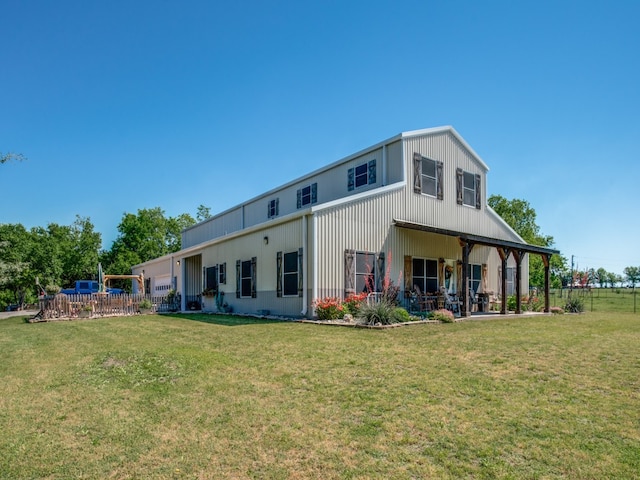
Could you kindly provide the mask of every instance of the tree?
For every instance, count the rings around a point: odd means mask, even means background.
[[[11,153],[13,152],[4,153],[0,152],[0,164],[3,164],[13,160],[17,161],[21,161],[25,160],[25,158],[22,154],[18,153]]]
[[[201,204],[197,208],[196,219],[198,223],[199,223],[212,217],[210,208],[205,206]]]
[[[601,267],[597,269],[596,274],[596,278],[600,288],[602,288],[606,287],[606,284],[608,280],[608,272],[603,268]]]
[[[624,268],[623,272],[628,283],[635,288],[636,283],[640,282],[640,267],[629,266]]]
[[[109,251],[102,252],[101,259],[105,271],[112,274],[129,274],[133,265],[139,264],[179,250],[181,246],[181,234],[182,230],[195,224],[195,220],[188,214],[182,214],[177,217],[165,217],[164,211],[159,207],[149,209],[139,209],[137,214],[125,213],[118,227],[119,234]]]
[[[547,247],[553,246],[554,241],[552,236],[541,235],[540,229],[536,222],[536,212],[527,201],[519,199],[509,200],[499,195],[491,195],[488,200],[489,206],[529,244]],[[540,288],[544,287],[544,264],[542,258],[538,255],[529,255],[529,284]],[[553,287],[560,287],[564,282],[563,277],[566,270],[566,259],[560,255],[553,254],[550,260],[551,282]]]
[[[13,303],[24,303],[27,292],[31,283],[29,276],[29,264],[25,261],[28,257],[30,246],[30,235],[22,225],[0,224],[0,303],[6,304]]]

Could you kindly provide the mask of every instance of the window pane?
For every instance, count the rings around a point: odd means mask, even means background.
[[[422,193],[433,196],[436,196],[437,191],[436,188],[436,179],[434,178],[428,177],[423,175],[422,178]]]
[[[463,203],[466,205],[475,206],[475,192],[471,190],[465,189],[464,192],[464,196]]]
[[[476,190],[475,189],[475,178],[474,174],[468,172],[464,172],[464,187],[467,188]]]
[[[297,259],[298,255],[297,252],[287,253],[284,256],[284,273],[290,273],[292,272],[297,273],[298,264]]]
[[[373,275],[356,275],[356,292],[370,292],[375,290],[375,283]]]
[[[284,275],[284,292],[283,292],[285,296],[290,295],[298,295],[298,278],[297,274],[288,274]]]
[[[435,161],[426,159],[424,159],[422,163],[422,171],[423,175],[427,175],[435,178],[436,174],[436,166]]]
[[[251,296],[251,279],[249,278],[243,278],[242,281],[242,289],[241,296],[243,297],[247,297]]]
[[[437,277],[437,262],[434,260],[426,260],[426,276],[429,277]]]
[[[428,278],[426,281],[426,286],[425,291],[431,293],[437,292],[438,288],[437,279]]]
[[[417,286],[420,290],[421,292],[425,292],[425,285],[424,278],[416,277],[414,275],[413,280],[413,288],[415,288]]]
[[[422,259],[413,259],[413,272],[414,276],[419,277],[424,277],[425,273],[424,266],[424,260]]]
[[[356,273],[363,274],[371,272],[372,270],[373,255],[362,253],[356,253]]]
[[[251,277],[251,261],[243,261],[242,264],[242,273],[241,275],[243,278],[247,277]]]

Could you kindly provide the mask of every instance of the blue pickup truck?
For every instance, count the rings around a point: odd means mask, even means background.
[[[62,289],[60,293],[67,294],[94,294],[98,293],[99,289],[99,285],[97,281],[84,280],[80,280],[75,282],[75,286],[72,288]],[[105,293],[114,294],[120,294],[124,293],[124,290],[116,288],[107,288]]]

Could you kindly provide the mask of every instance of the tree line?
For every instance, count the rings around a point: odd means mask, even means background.
[[[100,262],[104,272],[112,274],[131,274],[131,266],[180,250],[182,230],[210,217],[210,208],[200,205],[195,218],[187,213],[173,217],[167,216],[160,207],[138,210],[137,214],[125,213],[117,228],[119,234],[109,249],[102,249],[102,238],[88,217],[77,216],[71,225],[49,224],[45,227],[34,227],[28,230],[21,224],[0,224],[0,308],[4,309],[9,304],[26,304],[35,302],[39,293],[39,286],[50,294],[56,293],[62,288],[72,286],[76,280],[97,280],[97,267]],[[121,286],[130,290],[130,282]]]

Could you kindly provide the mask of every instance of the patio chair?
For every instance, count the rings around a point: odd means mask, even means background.
[[[445,287],[441,287],[440,292],[444,300],[444,308],[456,314],[461,315],[461,303],[459,299],[454,295],[448,293]]]

